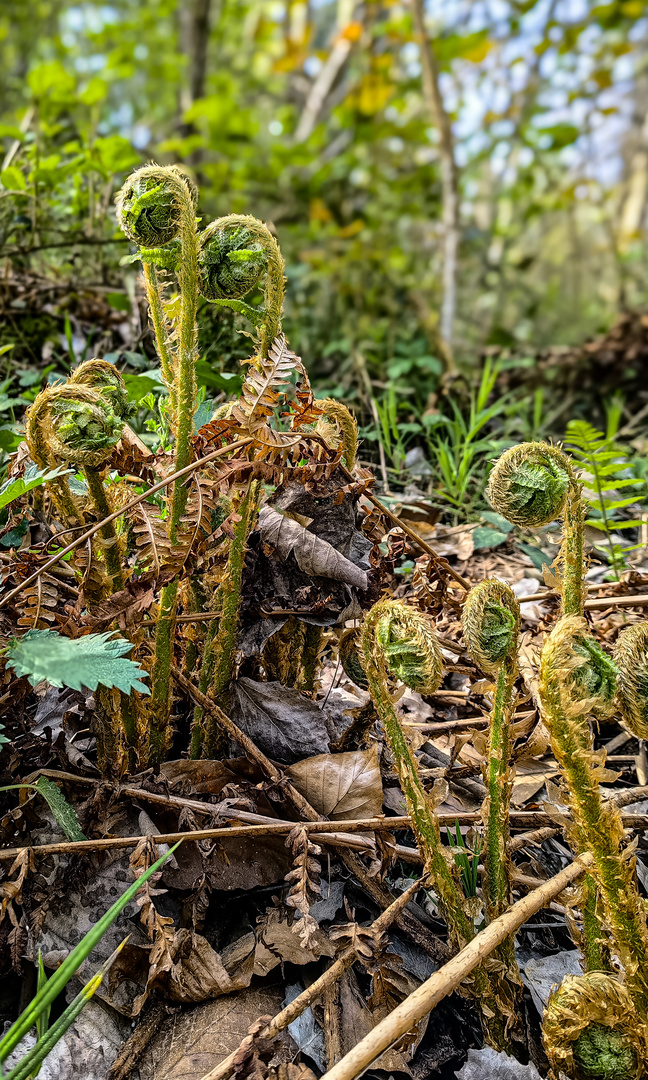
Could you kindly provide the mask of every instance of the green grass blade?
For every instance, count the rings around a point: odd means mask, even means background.
[[[43,1037],[38,1039],[36,1043],[10,1072],[3,1076],[2,1080],[29,1080],[30,1076],[36,1074],[44,1060],[74,1022],[101,984],[105,975],[125,942],[124,941],[99,970],[84,986],[80,992]]]
[[[144,883],[155,873],[177,848],[177,843],[132,884],[76,946],[61,965],[47,981],[46,985],[39,990],[27,1007],[0,1041],[0,1063],[6,1058],[35,1023],[40,1012],[52,1003],[83,962],[89,955],[124,908],[136,894]]]

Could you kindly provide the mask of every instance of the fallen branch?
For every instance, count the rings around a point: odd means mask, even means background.
[[[513,905],[479,934],[455,956],[399,1005],[347,1054],[343,1059],[324,1075],[323,1080],[355,1080],[371,1063],[409,1031],[445,997],[457,988],[479,963],[485,959],[510,935],[514,933],[534,914],[550,902],[579,877],[593,864],[593,856],[588,852],[579,857],[568,867]]]

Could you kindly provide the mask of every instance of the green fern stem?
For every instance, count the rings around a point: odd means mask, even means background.
[[[520,620],[519,604],[511,588],[497,579],[486,579],[471,589],[465,602],[462,619],[463,635],[472,657],[485,673],[496,676],[496,686],[490,720],[485,769],[485,780],[488,794],[482,810],[485,834],[485,874],[484,889],[487,919],[492,921],[503,913],[511,903],[510,859],[508,854],[510,805],[512,789],[512,775],[510,764],[512,753],[512,718]],[[521,981],[514,949],[514,940],[511,936],[498,948],[497,955],[506,966],[511,981],[519,985]]]
[[[648,1017],[648,932],[645,909],[637,889],[633,853],[625,850],[623,828],[619,811],[601,796],[598,776],[592,758],[592,740],[586,714],[608,715],[613,708],[614,683],[612,663],[592,640],[587,638],[587,625],[583,619],[574,616],[561,619],[544,645],[541,661],[541,692],[546,722],[550,732],[553,752],[567,783],[577,848],[592,851],[594,858],[593,874],[603,903],[606,922],[625,971],[627,987],[641,1016]]]
[[[261,489],[260,481],[252,481],[239,508],[240,519],[234,527],[225,574],[219,586],[216,602],[220,611],[220,618],[214,621],[218,623],[211,640],[208,654],[203,663],[207,665],[210,672],[208,696],[221,707],[228,707],[227,698],[235,661],[241,588],[248,538],[255,525],[258,512]],[[191,744],[191,757],[212,758],[219,745],[219,729],[213,717],[204,715],[194,720]]]
[[[160,286],[155,266],[145,262],[143,266],[143,279],[153,327],[156,340],[156,345],[163,377],[169,392],[169,412],[172,428],[175,427],[177,412],[177,399],[173,358],[169,343],[170,330],[165,316]]]
[[[120,544],[113,521],[101,526],[99,533],[106,570],[112,582],[112,591],[118,591],[124,587],[124,577],[122,565]],[[100,520],[110,517],[114,510],[108,499],[104,486],[101,471],[90,467],[84,467],[83,472],[94,507],[96,513]]]
[[[586,589],[584,579],[584,558],[583,553],[584,531],[584,511],[582,495],[582,487],[575,478],[570,478],[570,484],[564,512],[564,533],[559,558],[561,574],[562,614],[566,616],[581,616],[584,611],[584,604],[586,597]]]
[[[454,948],[460,948],[475,936],[474,924],[465,911],[465,901],[455,861],[449,858],[441,839],[438,819],[421,781],[417,766],[399,721],[389,689],[388,676],[393,675],[421,693],[432,693],[440,684],[442,672],[441,657],[435,640],[431,621],[415,609],[398,601],[382,599],[365,616],[362,631],[362,658],[370,694],[392,750],[401,787],[406,800],[422,855],[448,925],[449,936]],[[483,1024],[490,1043],[500,1049],[509,1046],[505,1022],[493,987],[485,970],[479,966],[473,973],[473,993],[482,1007]]]

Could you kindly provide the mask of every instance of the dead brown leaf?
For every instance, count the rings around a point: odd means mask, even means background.
[[[259,527],[263,541],[273,547],[279,559],[286,560],[292,551],[300,569],[309,575],[324,577],[351,585],[365,592],[368,586],[367,573],[340,553],[330,544],[305,528],[297,522],[284,516],[265,504],[259,515]]]
[[[165,1022],[145,1053],[139,1065],[140,1080],[199,1080],[239,1046],[256,1020],[263,1015],[275,1015],[282,1007],[283,991],[280,986],[247,990],[183,1012]],[[280,1038],[277,1058],[287,1061],[294,1057],[294,1045],[285,1032]]]
[[[340,821],[353,818],[369,818],[379,815],[382,809],[383,795],[377,748],[364,751],[353,751],[336,754],[323,754],[300,761],[285,771],[291,781],[317,812],[330,819]]]

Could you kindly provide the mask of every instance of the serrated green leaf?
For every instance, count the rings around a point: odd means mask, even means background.
[[[93,692],[99,685],[118,689],[127,694],[133,689],[148,695],[151,691],[140,680],[149,676],[137,664],[123,655],[132,649],[132,643],[121,638],[112,638],[112,630],[72,640],[49,630],[30,630],[20,640],[14,639],[9,643],[7,665],[16,671],[18,676],[26,676],[33,687],[43,680],[58,688],[65,686],[78,690],[85,688]]]
[[[60,826],[68,839],[72,841],[80,841],[86,839],[80,827],[76,813],[67,801],[63,793],[59,787],[42,775],[34,786],[45,799],[56,821]]]
[[[52,470],[44,471],[36,469],[28,469],[23,477],[8,479],[0,488],[0,510],[26,493],[47,483],[54,479],[63,475],[69,475],[72,471],[60,466]]]

